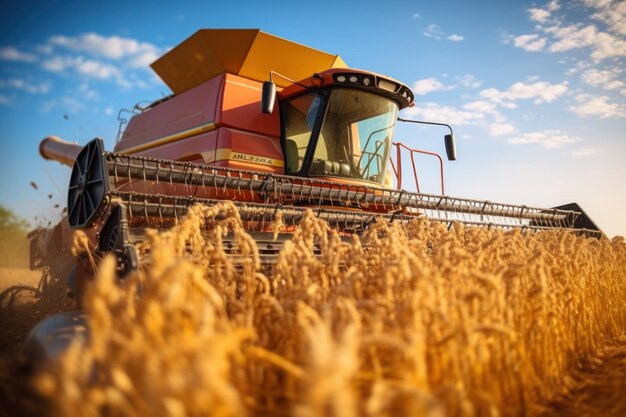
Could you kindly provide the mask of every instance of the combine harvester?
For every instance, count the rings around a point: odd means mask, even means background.
[[[378,218],[404,222],[423,216],[450,224],[456,221],[477,226],[539,230],[561,228],[592,236],[603,235],[576,203],[549,209],[445,196],[442,157],[392,141],[396,121],[437,124],[400,119],[397,111],[414,105],[414,96],[408,86],[387,76],[347,67],[341,58],[255,30],[200,30],[152,64],[153,68],[174,93],[145,107],[136,107],[128,124],[121,123],[119,136],[113,152],[105,152],[101,139],[94,139],[83,148],[51,136],[43,140],[39,148],[43,157],[73,166],[68,193],[67,216],[58,227],[58,236],[69,236],[68,227],[87,231],[99,253],[115,252],[122,275],[142,264],[135,246],[144,239],[144,228],[169,228],[194,204],[214,205],[227,199],[234,202],[247,229],[259,244],[263,262],[269,265],[289,234],[284,233],[275,241],[270,230],[279,209],[286,225],[297,225],[307,208],[343,234],[360,233]],[[419,154],[437,157],[441,168],[441,195],[420,193],[414,157]],[[74,290],[79,292],[90,271],[81,261],[70,275]],[[452,129],[444,138],[448,160],[456,159]],[[416,185],[417,193],[401,189],[409,178]],[[403,164],[412,166],[407,176]],[[44,254],[37,253],[31,258],[40,259]],[[234,241],[224,246],[236,248]],[[45,247],[45,241],[32,246]]]

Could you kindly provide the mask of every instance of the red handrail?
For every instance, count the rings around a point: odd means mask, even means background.
[[[420,192],[417,172],[414,155],[416,153],[428,155],[438,158],[440,166],[441,195],[445,195],[444,181],[443,160],[439,154],[435,153],[411,148],[400,142],[394,142],[393,145],[396,146],[396,159],[397,169],[392,159],[390,160],[393,171],[396,176],[397,189],[402,189],[402,148],[406,149],[410,154],[412,166],[417,192]]]

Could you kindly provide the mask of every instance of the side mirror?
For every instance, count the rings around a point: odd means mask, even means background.
[[[445,146],[447,157],[449,161],[453,161],[456,160],[456,149],[454,135],[452,134],[447,134],[444,138],[445,142]]]
[[[276,93],[276,88],[275,84],[271,81],[264,81],[262,88],[262,112],[266,114],[271,114],[273,110],[275,101]]]

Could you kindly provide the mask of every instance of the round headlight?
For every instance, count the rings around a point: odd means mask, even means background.
[[[363,84],[367,86],[369,86],[371,83],[371,79],[369,78],[364,78],[363,80]]]
[[[353,77],[352,75],[349,79],[349,81],[355,83],[359,80],[358,79],[357,77],[353,75]]]
[[[346,77],[343,75],[341,75],[337,77],[337,81],[340,82],[344,82],[346,81]]]

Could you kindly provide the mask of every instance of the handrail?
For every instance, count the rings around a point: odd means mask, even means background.
[[[118,113],[117,119],[119,123],[118,126],[118,131],[116,137],[116,144],[119,143],[124,133],[126,126],[129,121],[129,119],[140,113],[136,109],[137,106],[131,110],[127,109],[120,109]],[[123,117],[124,113],[130,114],[130,118]]]
[[[395,176],[396,174],[397,189],[402,189],[402,164],[401,160],[402,152],[402,148],[406,149],[410,154],[415,183],[418,194],[420,191],[418,177],[415,163],[414,154],[417,153],[433,156],[439,160],[440,168],[441,191],[441,195],[445,195],[444,173],[443,168],[443,160],[439,154],[427,151],[411,148],[400,142],[393,142],[392,145],[396,147],[396,160],[397,168],[392,159],[390,160]]]

